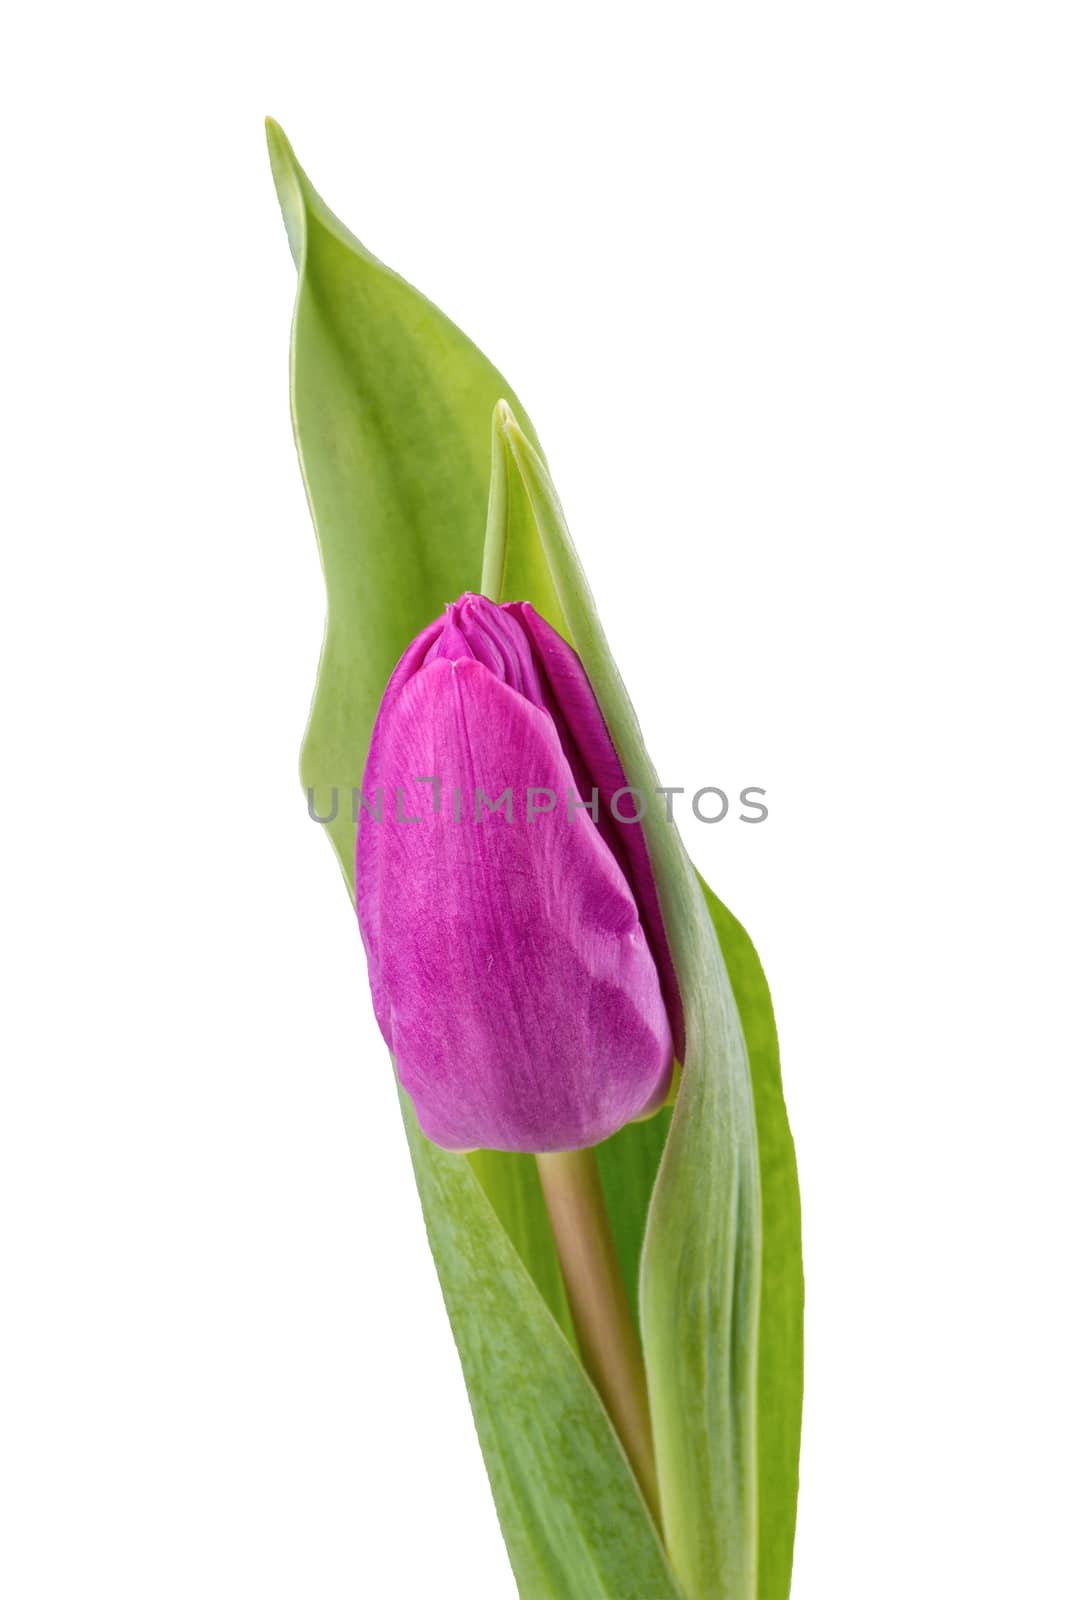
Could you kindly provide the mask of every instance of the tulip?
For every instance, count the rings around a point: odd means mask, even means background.
[[[377,1019],[424,1133],[443,1148],[551,1152],[590,1147],[663,1103],[682,1044],[678,994],[639,816],[648,799],[630,792],[602,714],[576,653],[529,604],[464,595],[410,644],[390,678],[375,722],[364,773],[356,852],[356,902]]]

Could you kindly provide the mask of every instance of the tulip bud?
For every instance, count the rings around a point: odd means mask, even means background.
[[[377,1019],[425,1135],[445,1148],[547,1152],[591,1146],[661,1104],[670,1085],[674,1037],[681,1052],[678,996],[639,815],[588,679],[574,650],[526,603],[497,604],[465,594],[411,643],[389,680],[374,726],[363,781],[356,853],[356,902]]]

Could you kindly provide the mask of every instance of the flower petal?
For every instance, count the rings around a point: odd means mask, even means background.
[[[611,814],[611,799],[629,785],[598,702],[577,653],[528,602],[509,602],[500,609],[517,618],[524,626],[555,704],[549,707],[558,725],[566,728],[575,747],[571,759],[580,780],[583,772],[589,775],[585,798],[596,788],[599,795],[598,824],[630,882],[660,976],[678,1060],[684,1059],[684,1020],[679,989],[667,939],[644,832],[634,800],[628,795],[619,801],[617,810],[633,821],[620,821]],[[644,795],[645,808],[657,802],[653,795]]]
[[[363,792],[384,791],[381,822],[364,811],[358,834],[357,901],[379,1020],[426,1135],[448,1148],[567,1149],[596,1143],[660,1102],[670,1082],[671,1040],[659,979],[625,875],[586,812],[566,805],[574,780],[552,718],[471,656],[426,661],[425,634],[410,649],[391,681],[368,756]],[[554,810],[527,815],[530,787],[555,794]],[[440,810],[433,811],[431,787],[415,787],[417,777],[440,778]],[[511,811],[486,809],[511,789]]]

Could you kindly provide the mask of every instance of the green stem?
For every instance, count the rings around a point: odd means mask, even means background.
[[[658,1525],[660,1514],[647,1385],[638,1333],[629,1306],[593,1149],[540,1155],[536,1157],[567,1294],[584,1362],[622,1443],[653,1516]]]

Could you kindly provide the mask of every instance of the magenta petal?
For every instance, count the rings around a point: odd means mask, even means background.
[[[441,620],[414,641],[390,682],[371,743],[362,791],[368,800],[383,790],[381,821],[364,811],[357,836],[357,906],[370,968],[376,1013],[425,1134],[445,1147],[556,1151],[595,1144],[661,1101],[669,1083],[672,1054],[670,1030],[657,971],[628,878],[585,811],[567,812],[566,796],[575,779],[552,716],[534,701],[538,662],[526,660],[506,623],[466,655]],[[527,786],[549,789],[559,797],[555,810],[526,820]],[[476,789],[494,801],[511,787],[513,821],[502,810],[473,815]],[[424,775],[441,778],[440,809],[434,813],[430,788],[413,784]],[[421,814],[421,822],[398,821],[397,792],[401,791],[406,815]],[[464,812],[456,822],[452,794],[459,790]]]
[[[392,1050],[393,1044],[389,1023],[389,1007],[382,991],[376,941],[368,940],[364,919],[365,910],[369,917],[378,899],[380,887],[378,830],[374,827],[363,828],[357,827],[356,858],[356,903],[368,964],[368,973],[374,1011],[387,1045]],[[411,677],[418,671],[445,628],[447,618],[438,618],[419,634],[406,649],[390,678],[373,728],[364,769],[360,800],[360,823],[368,807],[374,809],[376,798],[376,787],[382,779],[373,775],[380,770],[379,751],[383,728],[388,724],[390,709]],[[383,807],[386,802],[383,792],[380,797]]]
[[[684,1020],[679,989],[670,953],[644,832],[638,820],[639,811],[631,795],[619,801],[618,810],[633,822],[618,822],[611,816],[611,798],[629,785],[599,705],[580,660],[571,646],[526,602],[512,602],[500,608],[523,622],[555,704],[549,706],[557,722],[563,725],[574,742],[579,761],[599,795],[599,823],[630,881],[661,980],[678,1060],[684,1060]],[[658,795],[643,796],[645,807],[663,802]]]

